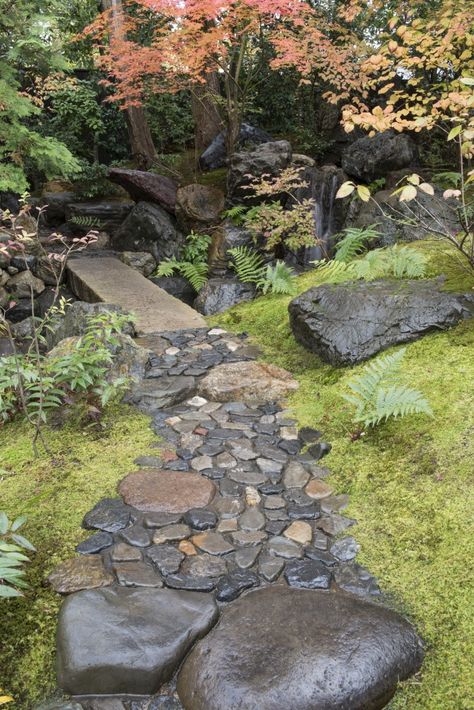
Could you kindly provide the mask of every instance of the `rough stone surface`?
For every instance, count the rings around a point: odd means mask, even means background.
[[[194,183],[178,189],[177,196],[176,211],[176,215],[179,227],[186,235],[192,231],[203,233],[203,230],[209,230],[209,226],[214,225],[219,222],[225,205],[225,197],[222,191],[215,187]]]
[[[177,185],[170,178],[153,173],[143,171],[118,168],[111,168],[108,176],[111,181],[118,184],[126,190],[135,201],[155,202],[169,212],[174,214],[177,194]]]
[[[186,278],[178,276],[159,277],[151,277],[150,280],[155,284],[171,295],[187,304],[187,305],[192,306],[197,294],[195,290]]]
[[[194,641],[204,635],[217,619],[217,607],[210,596],[168,590],[126,589],[113,589],[83,592],[70,597],[64,603],[60,612],[57,637],[57,666],[58,684],[66,692],[73,695],[126,694],[152,694],[170,678]]]
[[[218,626],[196,645],[187,658],[178,676],[178,694],[186,710],[219,710],[237,707],[241,710],[278,710],[283,707],[298,710],[313,708],[360,710],[378,710],[384,707],[395,691],[398,683],[419,669],[423,655],[421,644],[414,630],[402,617],[387,609],[342,594],[285,588],[274,586],[248,593],[224,611]],[[275,619],[284,619],[285,623],[275,623]]]
[[[256,289],[254,284],[245,284],[236,279],[226,278],[211,278],[200,291],[193,304],[195,309],[199,312],[205,315],[211,315],[225,311],[239,303],[252,300],[256,294]]]
[[[284,574],[288,584],[292,587],[311,589],[329,589],[331,582],[331,573],[325,564],[317,560],[306,559],[287,563]]]
[[[113,237],[112,244],[114,249],[122,251],[150,252],[158,263],[167,258],[178,258],[181,249],[184,244],[184,237],[178,230],[174,219],[160,206],[146,202],[139,202],[133,209]]]
[[[165,471],[157,469],[149,469],[145,471],[138,471],[130,474],[119,483],[119,491],[125,501],[139,510],[146,512],[184,513],[193,508],[206,506],[213,498],[215,491],[215,485],[210,481],[196,473]]]
[[[342,158],[342,169],[351,176],[369,183],[378,178],[384,177],[390,171],[408,167],[417,159],[417,151],[416,146],[411,137],[405,134],[400,134],[393,131],[387,131],[382,133],[378,133],[373,136],[366,136],[355,141],[344,150]]]
[[[160,544],[158,545],[154,545],[146,550],[146,556],[158,569],[163,575],[172,574],[178,571],[180,565],[184,558],[184,554],[171,545]]]
[[[120,254],[121,261],[129,266],[136,269],[146,277],[151,275],[156,268],[156,262],[153,256],[147,252],[133,252],[125,251]]]
[[[258,178],[263,175],[270,176],[275,176],[290,165],[292,157],[291,145],[286,141],[277,141],[260,144],[254,150],[235,153],[231,158],[227,181],[228,198],[234,202],[242,202],[247,205],[255,204],[255,200],[251,199],[252,191],[244,188],[248,187],[253,176]],[[257,198],[257,202],[262,200]]]
[[[98,502],[94,508],[85,515],[82,524],[85,529],[97,529],[111,533],[113,533],[127,527],[130,523],[132,516],[132,510],[129,506],[125,505],[121,499],[106,498]]]
[[[227,158],[225,140],[225,131],[221,131],[201,155],[198,161],[202,170],[212,170],[220,168],[226,165]],[[260,129],[247,123],[242,123],[240,128],[238,144],[241,149],[247,146],[273,141],[272,137],[267,133]]]
[[[114,581],[112,575],[105,568],[101,557],[97,555],[84,555],[80,557],[67,560],[59,564],[48,576],[47,581],[55,591],[61,594],[69,594],[82,590],[102,587],[110,585]]]
[[[298,388],[298,384],[288,371],[270,364],[251,362],[237,362],[217,366],[199,383],[199,393],[208,399],[224,402],[239,400],[250,402],[257,402],[281,399]]]
[[[381,280],[370,282],[351,282],[334,285],[324,285],[313,288],[294,299],[289,305],[290,323],[296,340],[326,361],[334,365],[356,364],[393,345],[413,341],[434,330],[442,330],[455,325],[461,320],[474,314],[474,297],[469,294],[464,295],[441,291],[440,280],[404,281],[388,281]]]

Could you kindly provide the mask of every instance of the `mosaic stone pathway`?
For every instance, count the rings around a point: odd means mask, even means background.
[[[329,473],[322,460],[331,448],[319,431],[308,428],[298,430],[290,413],[279,402],[298,386],[287,371],[254,361],[258,354],[243,336],[232,336],[220,329],[201,328],[148,335],[139,342],[151,352],[146,378],[130,396],[131,402],[150,415],[152,428],[160,438],[156,451],[143,452],[136,460],[137,469],[120,481],[117,498],[101,500],[84,518],[83,527],[94,532],[77,546],[78,556],[59,565],[48,578],[55,591],[68,595],[61,611],[58,634],[58,683],[87,710],[144,710],[262,708],[370,707],[383,707],[398,681],[418,668],[422,658],[421,644],[405,619],[367,601],[381,594],[376,579],[355,561],[359,547],[350,530],[356,521],[344,515],[348,496],[335,493],[326,481]],[[343,647],[344,616],[352,623],[370,611],[375,629],[367,636],[367,623],[352,629],[357,638],[356,659],[367,637],[367,647],[353,683],[346,688],[347,658],[333,658],[333,670],[342,669],[339,695],[327,680],[325,652],[320,643],[313,647],[311,669],[295,689],[287,679],[288,698],[277,699],[261,687],[261,702],[241,700],[253,697],[245,677],[240,695],[221,686],[234,672],[225,670],[230,659],[220,658],[211,665],[220,668],[210,690],[211,669],[201,685],[195,667],[206,668],[198,642],[178,677],[179,700],[176,690],[177,670],[195,641],[208,633],[221,614],[222,619],[208,637],[223,635],[232,604],[243,604],[242,617],[260,607],[272,588],[277,592],[263,607],[278,614],[262,634],[269,640],[272,628],[300,609],[292,627],[310,624],[318,605],[343,604],[333,619],[326,609],[318,619],[320,633],[326,623],[335,648]],[[388,634],[390,648],[377,676],[369,652]],[[281,638],[276,642],[291,669],[292,662]],[[254,631],[265,620],[262,612],[248,624]],[[209,648],[232,647],[233,641],[225,638]],[[302,685],[309,685],[309,698],[298,701]],[[369,689],[361,671],[365,664],[372,679]],[[296,649],[291,629],[286,628],[285,640]],[[252,649],[240,641],[241,651],[252,658]],[[323,676],[313,678],[316,667],[323,667]],[[301,638],[301,648],[308,646],[308,638]],[[239,662],[237,648],[231,666]],[[352,697],[352,706],[340,703]]]

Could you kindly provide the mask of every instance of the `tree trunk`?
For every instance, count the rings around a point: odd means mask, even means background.
[[[156,158],[156,151],[143,107],[139,106],[132,106],[124,109],[132,157],[136,165],[139,169],[146,170],[152,166]],[[112,9],[112,14],[111,33],[114,38],[120,39],[123,34],[123,29],[121,16],[122,10],[122,0],[101,0],[103,11]]]
[[[223,123],[218,108],[216,99],[220,94],[220,86],[218,76],[216,72],[209,72],[205,78],[205,83],[194,85],[192,92],[192,112],[194,120],[194,127],[195,147],[197,155],[200,155],[210,144],[223,128]]]

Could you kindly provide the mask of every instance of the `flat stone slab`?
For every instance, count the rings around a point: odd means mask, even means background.
[[[422,644],[412,626],[401,616],[390,610],[342,593],[302,590],[273,586],[250,593],[236,601],[224,611],[218,625],[192,649],[179,673],[177,689],[185,710],[220,710],[234,708],[241,710],[321,709],[328,710],[377,710],[384,707],[395,692],[398,683],[419,669],[423,656]]]
[[[113,583],[114,579],[112,574],[105,569],[101,556],[95,555],[83,555],[79,557],[66,560],[58,565],[48,576],[47,581],[55,591],[61,594],[68,594],[86,589],[90,589],[107,586]]]
[[[59,687],[65,692],[75,696],[86,695],[153,694],[165,682],[169,680],[195,640],[202,637],[216,621],[219,612],[212,597],[204,594],[163,589],[135,589],[112,588],[82,592],[68,597],[60,610],[57,635],[57,675]]]
[[[227,363],[214,367],[210,373],[202,379],[199,385],[198,393],[207,399],[223,402],[241,401],[254,403],[280,400],[298,388],[298,384],[289,372],[283,369],[267,363],[249,362],[243,362]]]
[[[143,335],[181,329],[206,327],[206,323],[202,316],[189,306],[172,296],[134,269],[128,266],[115,257],[82,257],[69,260],[67,267],[71,289],[82,300],[90,302],[104,302],[119,305],[127,312],[133,313],[136,318],[135,326],[138,333]]]
[[[149,469],[131,473],[120,482],[118,490],[125,502],[141,511],[148,512],[184,513],[191,509],[204,507],[210,503],[214,496],[216,489],[214,483],[208,479],[196,473],[180,472],[156,469]]]

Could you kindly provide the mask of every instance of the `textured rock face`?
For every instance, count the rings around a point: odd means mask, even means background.
[[[189,305],[192,306],[197,294],[195,290],[186,278],[178,276],[162,277],[152,277],[150,280],[168,293]]]
[[[399,615],[389,610],[344,594],[270,587],[249,594],[237,601],[225,611],[215,629],[191,651],[178,676],[178,694],[186,710],[221,710],[225,708],[238,708],[242,710],[279,710],[284,707],[293,710],[323,709],[328,710],[377,710],[384,707],[395,691],[399,680],[404,679],[419,669],[423,655],[421,643],[411,625]],[[277,618],[285,619],[283,624],[274,624]]]
[[[217,188],[198,184],[191,184],[181,188],[177,191],[176,215],[179,227],[184,233],[190,233],[192,229],[197,232],[202,231],[219,222],[221,214],[224,209],[225,199],[223,192]]]
[[[199,160],[200,167],[204,170],[213,170],[225,166],[227,158],[225,142],[225,132],[221,132],[211,143],[202,154]],[[273,139],[269,134],[260,129],[245,123],[242,123],[239,135],[239,147],[243,147],[250,144],[258,144],[272,141]]]
[[[156,262],[153,256],[147,252],[130,252],[126,251],[121,253],[120,256],[121,261],[129,266],[136,269],[146,277],[150,276],[156,268]]]
[[[174,219],[160,206],[146,202],[139,202],[134,208],[113,237],[112,244],[113,248],[122,251],[145,251],[151,253],[158,263],[167,258],[178,257],[181,248],[184,243],[184,237],[178,230]]]
[[[290,323],[296,340],[328,362],[334,365],[356,364],[393,345],[413,341],[430,331],[449,328],[464,318],[474,314],[474,299],[472,295],[455,294],[441,291],[441,283],[435,280],[415,281],[380,281],[369,282],[350,282],[337,285],[325,285],[313,288],[294,299],[289,305]]]
[[[113,304],[97,303],[88,303],[80,301],[76,301],[66,310],[64,316],[53,325],[53,330],[47,334],[48,347],[51,348],[62,340],[70,337],[83,335],[86,329],[89,317],[99,316],[103,314],[110,313],[122,314],[125,312],[121,308]],[[134,329],[131,321],[124,326],[124,332],[129,335],[134,335]]]
[[[357,140],[346,148],[342,157],[342,169],[351,176],[367,182],[385,176],[387,172],[404,168],[415,162],[417,155],[416,146],[411,138],[405,134],[398,134],[392,131],[387,131],[371,137],[367,136]]]
[[[75,232],[85,234],[91,229],[90,225],[82,225],[74,221],[83,219],[88,220],[94,220],[96,227],[111,234],[115,232],[129,214],[133,206],[133,202],[128,202],[112,201],[108,202],[102,201],[103,202],[77,203],[67,204],[66,213],[68,224]]]
[[[29,298],[32,290],[35,296],[43,292],[45,288],[44,282],[28,271],[21,271],[10,278],[7,285],[7,288],[13,298]]]
[[[229,270],[228,264],[230,257],[228,253],[230,249],[242,246],[247,246],[255,250],[256,246],[252,234],[242,226],[234,225],[230,219],[227,219],[214,230],[212,236],[213,238],[209,253],[210,275],[216,277],[225,276]]]
[[[228,176],[228,198],[235,202],[242,202],[247,205],[256,203],[251,198],[253,191],[246,189],[251,182],[251,176],[258,178],[263,175],[275,176],[290,165],[292,158],[292,151],[290,143],[286,141],[277,141],[264,143],[251,151],[237,153],[232,156]],[[257,203],[261,200],[256,198]]]
[[[199,385],[199,394],[206,398],[222,402],[228,402],[240,400],[250,402],[275,401],[284,397],[298,388],[298,384],[288,371],[270,364],[253,362],[237,362],[217,366],[205,377],[201,381]]]
[[[47,580],[54,590],[61,594],[68,594],[82,590],[107,586],[113,583],[114,579],[110,572],[106,571],[103,565],[102,558],[95,555],[84,555],[84,556],[67,560],[62,563],[49,575]]]
[[[79,593],[68,598],[60,609],[57,637],[57,667],[58,685],[66,692],[74,695],[125,694],[149,694],[157,691],[161,684],[168,681],[194,641],[204,635],[217,619],[217,608],[212,598],[204,594],[156,589],[110,589]]]
[[[154,469],[149,469],[145,471],[138,471],[130,474],[119,483],[119,492],[126,503],[144,512],[156,512],[183,513],[194,508],[206,506],[212,499],[215,493],[215,486],[212,482],[196,473],[165,471]]]
[[[175,209],[177,190],[177,186],[175,182],[167,177],[156,174],[143,171],[118,168],[112,168],[109,172],[109,179],[124,188],[136,202],[143,201],[156,203],[169,212],[174,213]]]
[[[235,279],[227,279],[215,278],[209,280],[199,293],[193,304],[195,309],[199,312],[205,315],[210,315],[222,312],[241,302],[252,300],[255,296],[256,290],[254,284],[245,284]]]

